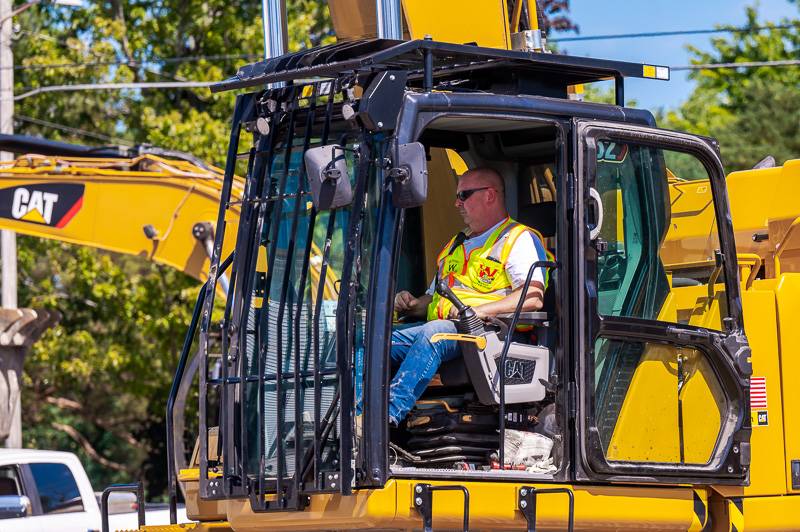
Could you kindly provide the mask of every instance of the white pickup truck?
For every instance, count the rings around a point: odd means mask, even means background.
[[[101,516],[98,500],[80,461],[74,454],[65,452],[18,449],[0,449],[0,530],[11,532],[76,532],[99,531],[101,527]],[[109,530],[134,530],[138,528],[137,513],[128,505],[123,513],[113,513],[109,517]],[[151,525],[169,525],[169,510],[163,509],[146,512],[146,524]],[[188,522],[184,508],[178,508],[178,522]]]

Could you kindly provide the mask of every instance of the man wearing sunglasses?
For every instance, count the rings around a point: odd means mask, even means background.
[[[467,228],[447,243],[437,258],[438,278],[445,280],[462,302],[473,307],[479,318],[483,319],[515,311],[528,272],[533,262],[550,259],[539,234],[534,230],[512,220],[506,211],[503,178],[492,168],[474,168],[459,177],[455,205]],[[395,426],[404,419],[426,388],[440,364],[462,356],[458,341],[448,340],[431,343],[429,338],[438,333],[456,333],[456,311],[450,302],[435,292],[433,280],[425,294],[417,297],[406,291],[396,293],[395,310],[402,315],[427,321],[397,328],[392,335],[391,361],[397,369],[390,385],[389,422]],[[546,282],[545,272],[537,268],[532,279],[522,311],[541,310]]]

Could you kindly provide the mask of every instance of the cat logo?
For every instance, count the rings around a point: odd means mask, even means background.
[[[52,218],[53,206],[58,200],[58,195],[53,193],[37,190],[29,191],[28,189],[20,187],[14,191],[12,207],[12,218],[50,225]]]
[[[0,189],[0,218],[10,219],[58,228],[63,228],[80,211],[83,201],[84,184],[56,183],[43,183]]]

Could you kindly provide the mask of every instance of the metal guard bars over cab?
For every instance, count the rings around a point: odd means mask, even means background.
[[[643,111],[565,101],[567,85],[614,78],[620,100],[623,77],[651,77],[642,65],[420,41],[404,42],[377,40],[345,43],[283,56],[242,68],[237,76],[214,87],[215,92],[290,80],[297,84],[238,96],[225,177],[234,175],[241,131],[253,132],[245,196],[231,276],[232,286],[222,321],[221,377],[209,378],[200,370],[200,496],[206,500],[248,497],[253,511],[299,510],[318,492],[352,494],[354,487],[383,487],[389,478],[384,354],[391,320],[391,298],[403,209],[423,204],[427,196],[426,148],[417,139],[438,112],[467,113],[506,118],[551,117],[563,145],[579,128],[578,119],[608,120],[621,128],[634,124],[652,126],[652,116]],[[728,441],[717,450],[726,456],[727,474],[699,466],[683,477],[651,463],[644,470],[592,469],[591,464],[554,480],[628,480],[741,484],[747,481],[749,422],[736,412],[737,463],[731,463]],[[724,368],[727,380],[744,390],[749,369],[741,360],[748,349],[738,318],[724,334],[700,336],[676,328],[680,340],[700,348],[735,354],[740,368]],[[583,240],[575,240],[567,250],[568,212],[583,220],[583,191],[565,179],[559,213],[561,257],[584,257]],[[364,366],[364,431],[359,442],[353,439],[356,379],[352,367]],[[202,368],[208,368],[208,340],[215,293],[210,281],[204,305],[201,332]],[[557,400],[571,409],[581,408],[574,375],[563,372]],[[209,396],[219,398],[219,439],[209,438]],[[578,309],[570,309],[565,283],[557,283],[565,316],[577,316]],[[338,301],[322,300],[323,286],[332,275]],[[216,236],[212,280],[221,262],[222,236]],[[304,424],[314,436],[313,445],[289,447],[283,441],[304,442]],[[314,388],[313,408],[299,402],[302,387]],[[306,290],[312,260],[322,267],[315,284]],[[218,226],[223,225],[230,198],[224,190]],[[320,255],[308,252],[315,236],[324,237]],[[610,319],[603,322],[610,335],[626,336]],[[343,257],[330,256],[332,241],[341,242]],[[729,260],[723,267],[735,277],[735,260]],[[643,338],[651,339],[660,333],[642,328]],[[738,292],[730,282],[728,288],[736,305]],[[302,364],[298,357],[306,345],[311,346]],[[331,433],[339,436],[334,448],[327,443]],[[564,269],[584,267],[577,258]],[[302,313],[310,298],[314,313]],[[518,95],[544,95],[552,98],[522,98]]]

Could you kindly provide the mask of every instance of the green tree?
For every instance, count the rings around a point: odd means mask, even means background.
[[[172,270],[135,259],[75,246],[19,237],[20,306],[55,308],[64,316],[60,324],[48,332],[32,350],[25,367],[23,413],[25,445],[32,447],[73,450],[81,456],[95,486],[145,477],[151,495],[164,492],[164,408],[178,353],[199,286],[196,282]],[[260,3],[213,0],[111,0],[86,2],[83,8],[71,10],[41,3],[14,20],[19,27],[13,42],[15,61],[15,94],[21,95],[45,86],[118,82],[225,80],[241,65],[262,59],[263,47]],[[214,94],[204,89],[44,92],[19,100],[15,106],[17,132],[53,139],[88,144],[150,144],[187,151],[216,165],[223,165],[234,98],[230,93]],[[323,0],[288,0],[289,51],[334,42],[327,5]],[[566,15],[568,0],[544,1],[545,16],[556,29],[574,27]],[[42,120],[69,127],[59,128],[43,124]]]
[[[25,363],[23,402],[25,439],[28,447],[70,449],[82,454],[96,488],[115,481],[149,476],[144,467],[150,456],[163,454],[163,430],[153,433],[154,426],[163,426],[165,400],[183,336],[187,328],[193,301],[199,289],[197,282],[172,269],[145,263],[140,260],[69,245],[21,236],[19,245],[20,301],[27,306],[57,309],[63,317],[59,325],[49,331],[34,346]],[[159,488],[156,475],[152,475],[151,488]]]
[[[146,478],[150,494],[164,492],[164,414],[166,398],[198,288],[197,282],[175,271],[134,258],[20,236],[19,242],[20,300],[21,306],[54,308],[61,312],[64,320],[41,339],[26,360],[23,397],[24,444],[31,447],[74,450],[81,456],[97,489],[111,482]],[[40,4],[15,20],[21,29],[14,37],[16,95],[44,86],[127,81],[221,80],[235,73],[239,65],[262,59],[263,44],[259,2],[117,0],[87,3],[83,9],[69,10]],[[189,152],[219,165],[225,160],[233,94],[212,95],[208,89],[171,90],[61,92],[38,94],[17,102],[17,132],[80,143],[148,143]],[[290,50],[333,41],[326,4],[309,0],[288,1]],[[31,122],[29,118],[67,125],[71,130],[56,129]]]
[[[666,127],[685,130],[719,138],[724,162],[728,170],[737,170],[751,167],[764,157],[771,154],[781,163],[787,159],[800,156],[800,106],[800,66],[764,66],[760,67],[735,67],[694,70],[690,76],[697,85],[689,98],[678,110],[667,113],[661,123]],[[707,52],[690,46],[694,64],[765,62],[796,59],[800,54],[800,19],[782,19],[776,26],[794,26],[790,28],[776,27],[768,31],[748,31],[712,39],[712,49]],[[761,26],[755,8],[748,8],[746,29]]]

